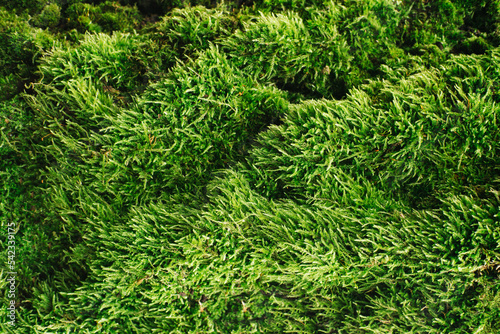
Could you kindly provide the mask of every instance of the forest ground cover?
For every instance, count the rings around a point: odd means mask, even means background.
[[[2,305],[0,330],[7,333],[495,333],[500,332],[500,48],[500,1],[417,0],[269,1],[61,1],[7,1],[0,9],[0,212],[2,245],[15,240],[15,265],[8,269],[9,247],[0,248],[2,267],[0,285]],[[15,304],[15,326],[11,326],[8,305]],[[10,272],[15,271],[15,290],[10,289]]]

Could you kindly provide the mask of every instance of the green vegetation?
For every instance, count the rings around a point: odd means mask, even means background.
[[[13,333],[498,333],[500,322],[500,1],[417,0],[271,1],[202,2],[174,1],[12,1],[0,8],[0,210],[2,246],[8,239],[8,223],[16,223],[16,326],[10,326],[7,307],[2,306],[0,332]],[[0,301],[10,306],[9,268],[5,265],[0,273]],[[1,261],[8,261],[8,247],[0,248]]]
[[[42,28],[51,27],[55,27],[59,23],[61,16],[60,8],[55,2],[44,7],[41,13],[35,16],[33,24]]]

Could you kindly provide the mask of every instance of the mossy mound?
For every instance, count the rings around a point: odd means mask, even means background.
[[[15,240],[15,266],[1,272],[1,301],[16,308],[14,323],[4,307],[0,327],[5,333],[265,333],[349,333],[353,332],[472,333],[498,333],[500,313],[500,171],[498,1],[256,1],[218,2],[127,1],[9,1],[0,12],[0,132],[0,215],[3,219],[2,240]],[[10,271],[16,271],[15,299],[8,281]],[[0,252],[8,260],[8,247]],[[15,224],[15,233],[5,228]]]

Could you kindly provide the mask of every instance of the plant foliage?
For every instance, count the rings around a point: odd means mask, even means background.
[[[7,224],[16,224],[16,326],[10,326],[6,307],[2,308],[0,329],[7,333],[492,333],[500,332],[500,130],[500,60],[498,30],[499,1],[412,0],[328,1],[238,1],[226,3],[199,1],[8,1],[0,10],[0,213],[2,246],[8,237]],[[8,270],[1,269],[0,300],[10,306]],[[0,255],[7,260],[7,247],[1,247]]]

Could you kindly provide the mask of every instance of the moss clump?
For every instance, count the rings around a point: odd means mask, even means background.
[[[199,6],[175,9],[163,17],[162,21],[155,26],[155,33],[163,35],[163,40],[176,50],[184,57],[191,55],[196,51],[200,52],[208,48],[211,42],[215,40],[222,40],[232,33],[236,27],[238,23],[223,6],[216,9],[209,9]]]
[[[42,55],[44,51],[48,49],[54,44],[54,37],[49,33],[38,28],[33,28],[23,18],[11,13],[0,7],[0,100],[9,98],[21,91],[25,91],[25,85],[35,80],[37,61]]]
[[[17,12],[19,14],[26,13],[32,15],[38,14],[44,8],[48,1],[42,0],[5,0],[3,5],[6,9]]]
[[[75,29],[81,32],[89,31],[92,32],[110,32],[115,31],[130,32],[140,27],[141,17],[137,7],[123,6],[118,2],[114,1],[106,1],[95,5],[87,3],[76,3],[72,4],[66,9],[65,14],[66,20],[65,24],[68,29]]]
[[[61,18],[61,9],[58,4],[53,3],[44,7],[41,13],[35,16],[33,20],[33,25],[38,27],[43,28],[55,27],[59,22]]]
[[[142,44],[136,35],[125,33],[116,33],[110,36],[103,33],[99,34],[92,34],[86,33],[78,46],[73,48],[61,47],[54,47],[51,52],[52,56],[43,59],[40,68],[46,80],[54,80],[53,84],[57,86],[75,77],[93,77],[103,85],[110,86],[117,90],[129,90],[140,89],[145,68],[139,57],[142,53]]]

